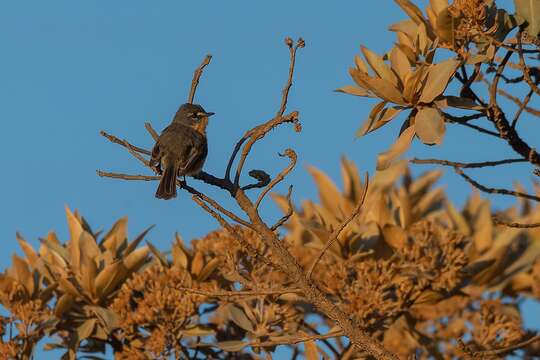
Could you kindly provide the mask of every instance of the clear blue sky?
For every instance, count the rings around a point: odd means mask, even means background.
[[[200,84],[197,99],[207,110],[216,112],[209,127],[210,154],[204,169],[219,176],[223,173],[232,146],[246,129],[272,116],[279,106],[280,92],[287,75],[288,52],[283,43],[284,36],[305,37],[307,47],[299,52],[294,86],[290,95],[289,109],[300,111],[304,131],[298,135],[289,128],[282,128],[260,143],[248,167],[263,167],[274,176],[287,162],[275,154],[292,145],[297,151],[300,165],[280,190],[284,192],[289,183],[295,184],[294,201],[316,198],[316,191],[304,167],[310,163],[327,172],[340,184],[339,157],[344,154],[355,161],[361,170],[373,172],[376,154],[386,149],[397,135],[400,124],[396,123],[374,134],[355,140],[353,135],[373,105],[372,101],[336,93],[332,89],[351,83],[347,71],[361,44],[381,53],[389,48],[395,36],[387,30],[388,25],[405,17],[392,1],[234,1],[72,1],[4,1],[0,3],[0,34],[2,49],[0,60],[0,145],[5,155],[0,184],[0,211],[1,267],[10,265],[10,253],[19,252],[14,233],[19,230],[36,247],[38,238],[54,228],[63,239],[67,233],[64,212],[64,204],[80,210],[94,228],[107,228],[118,218],[129,215],[131,237],[153,223],[157,225],[148,238],[160,248],[168,247],[176,230],[186,239],[202,236],[217,225],[183,193],[174,202],[154,199],[155,183],[117,181],[96,177],[96,169],[142,174],[146,172],[125,150],[108,142],[98,134],[102,129],[148,148],[153,145],[143,126],[148,120],[159,130],[166,126],[179,105],[185,101],[193,71],[207,52],[215,56]],[[444,144],[438,148],[416,144],[408,156],[438,157],[454,160],[495,160],[514,155],[499,141],[481,138],[474,133],[449,126]],[[475,174],[493,186],[510,186],[514,180],[530,181],[526,167],[517,165],[504,172]],[[443,180],[451,196],[461,204],[471,189],[448,170]],[[277,208],[269,202],[263,212],[270,218],[280,216]],[[520,124],[525,131],[536,120],[525,115]],[[510,199],[493,198],[495,206],[511,205]],[[227,204],[222,195],[209,191]]]

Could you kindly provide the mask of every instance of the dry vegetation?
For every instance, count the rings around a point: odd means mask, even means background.
[[[464,173],[471,168],[491,167],[494,173],[515,162],[528,163],[535,174],[540,175],[540,154],[518,134],[519,122],[524,116],[538,117],[540,112],[530,105],[539,94],[540,68],[529,63],[539,60],[540,1],[517,1],[514,15],[486,0],[432,0],[424,13],[408,0],[395,0],[410,18],[389,27],[398,36],[395,45],[382,57],[363,47],[350,73],[355,85],[345,86],[337,91],[379,100],[360,129],[359,137],[377,130],[390,121],[404,121],[399,136],[388,151],[379,154],[376,173],[369,182],[351,161],[342,158],[342,192],[324,173],[313,167],[309,170],[319,191],[319,201],[305,201],[300,205],[291,204],[292,186],[287,195],[271,194],[285,214],[275,225],[259,217],[258,207],[296,165],[297,155],[291,148],[282,152],[290,164],[274,178],[259,168],[248,173],[256,181],[241,185],[244,164],[254,144],[276,127],[290,122],[300,131],[299,112],[286,113],[288,94],[292,84],[297,51],[305,46],[303,40],[286,39],[292,61],[277,116],[247,131],[235,146],[223,178],[203,172],[196,179],[221,189],[236,201],[243,214],[238,215],[192,186],[178,180],[178,186],[191,194],[193,200],[219,222],[221,228],[187,245],[177,234],[169,251],[162,252],[143,239],[150,228],[129,242],[126,218],[119,220],[106,235],[92,230],[81,215],[66,208],[70,238],[61,242],[53,232],[41,239],[40,249],[33,249],[19,234],[17,238],[25,257],[13,256],[13,265],[0,275],[0,301],[9,314],[0,320],[0,353],[8,358],[32,359],[39,341],[46,340],[45,349],[65,349],[65,359],[105,357],[105,350],[119,359],[244,359],[271,358],[277,349],[288,348],[287,357],[314,359],[476,358],[495,359],[514,353],[525,359],[540,356],[540,336],[524,327],[521,303],[525,298],[540,300],[540,184],[534,180],[532,194],[517,184],[514,190],[489,188]],[[517,158],[472,163],[442,159],[412,159],[411,163],[450,166],[476,189],[459,210],[436,184],[441,174],[440,169],[412,178],[407,160],[399,160],[415,137],[424,144],[441,144],[446,126],[464,125],[479,136],[493,136],[515,151]],[[150,171],[148,151],[102,131],[107,139],[125,148]],[[481,192],[514,196],[517,204],[507,209],[495,211]],[[128,180],[154,181],[157,175],[133,175],[98,171],[99,176]],[[208,56],[195,73],[188,101],[192,101],[201,74],[210,61]],[[510,99],[517,109],[501,105],[500,98]],[[156,134],[149,123],[145,127],[155,140]]]

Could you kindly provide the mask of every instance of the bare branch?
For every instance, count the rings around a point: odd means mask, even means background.
[[[227,230],[230,235],[234,237],[234,238],[241,246],[245,248],[249,255],[256,261],[260,261],[281,271],[286,273],[285,269],[283,269],[280,265],[273,262],[268,258],[259,254],[255,248],[254,248],[238,234],[234,228],[220,215],[215,211],[210,208],[203,200],[196,195],[192,196],[193,201],[206,211],[219,222],[222,227]]]
[[[540,197],[516,191],[504,189],[496,188],[490,188],[483,185],[474,180],[467,175],[459,168],[455,166],[454,170],[468,182],[475,187],[484,192],[493,194],[497,194],[513,196],[517,197],[524,198],[540,202]]]
[[[288,205],[288,209],[285,215],[280,218],[271,228],[272,232],[276,230],[284,224],[292,215],[294,211],[294,207],[292,203],[291,197],[293,186],[291,185],[290,184],[286,198],[287,200]]]
[[[209,204],[217,210],[231,219],[244,226],[250,228],[252,228],[251,224],[241,218],[232,212],[227,210],[216,201],[209,197],[201,193],[192,187],[186,184],[185,182],[178,181],[180,188],[184,189],[193,195],[204,201]]]
[[[188,103],[193,103],[194,97],[195,97],[196,89],[199,83],[200,78],[204,69],[210,62],[212,58],[212,57],[209,53],[203,60],[199,67],[195,70],[192,81],[189,95],[188,99]]]
[[[255,169],[248,172],[249,175],[253,178],[259,181],[256,182],[258,183],[254,183],[246,185],[242,187],[242,190],[247,190],[255,188],[262,188],[266,186],[270,183],[271,179],[270,176],[264,171]]]
[[[522,41],[521,30],[518,34],[517,38],[519,62],[525,80],[529,86],[531,90],[535,92],[538,95],[540,95],[540,90],[537,85],[533,81],[530,75],[530,70],[527,66],[525,62],[523,54],[524,52],[522,46]]]
[[[512,119],[511,127],[514,128],[515,128],[516,125],[519,118],[523,111],[527,106],[532,96],[533,92],[531,89],[524,99],[515,115],[513,121]]]
[[[125,180],[147,181],[153,181],[160,180],[161,176],[156,176],[136,175],[132,175],[120,173],[105,172],[100,170],[97,170],[97,175],[101,177],[106,177]]]
[[[288,37],[285,40],[286,45],[290,48],[290,62],[288,79],[286,84],[282,92],[281,106],[276,116],[282,116],[286,109],[290,89],[292,86],[292,82],[294,73],[296,54],[297,48],[303,48],[305,45],[304,39],[300,38],[298,39],[297,44],[293,46],[293,40]]]
[[[144,126],[145,126],[146,130],[149,132],[152,137],[154,141],[157,141],[159,136],[157,132],[153,129],[152,125],[148,122],[146,122]]]
[[[498,349],[489,350],[481,351],[468,351],[462,343],[462,350],[469,356],[473,358],[481,358],[490,357],[498,355],[502,355],[510,353],[513,351],[521,349],[527,346],[540,340],[540,335],[536,335],[529,339],[514,345]]]
[[[533,228],[540,227],[540,222],[538,223],[532,223],[526,224],[514,222],[510,223],[504,221],[496,217],[493,218],[493,223],[497,225],[500,225],[508,227],[517,228]]]
[[[369,178],[366,172],[365,180],[365,184],[360,200],[358,204],[349,217],[342,222],[333,232],[329,238],[325,245],[321,250],[316,258],[313,262],[307,274],[307,278],[310,279],[314,270],[319,262],[322,258],[330,246],[337,240],[341,233],[347,226],[350,222],[354,220],[359,214],[363,206],[365,200],[369,185]]]
[[[217,291],[215,292],[198,289],[188,288],[178,288],[181,290],[191,293],[205,296],[209,297],[222,298],[245,297],[261,296],[274,295],[280,295],[290,293],[300,293],[303,291],[300,289],[287,288],[273,289],[256,290],[238,291]]]
[[[270,120],[263,124],[247,132],[251,132],[249,139],[242,149],[242,153],[240,158],[236,172],[234,183],[235,187],[237,187],[239,183],[239,179],[243,169],[243,167],[252,147],[256,142],[264,137],[269,131],[282,124],[287,123],[293,123],[297,126],[295,128],[298,132],[300,129],[298,123],[298,112],[294,111],[287,115],[283,116],[279,116]]]
[[[446,160],[438,159],[421,159],[415,158],[409,161],[415,164],[435,164],[463,168],[476,168],[489,167],[513,163],[527,162],[527,160],[521,158],[507,159],[495,161],[475,162],[471,163],[455,162]]]
[[[262,191],[255,203],[255,207],[258,208],[260,205],[266,194],[270,191],[288,175],[294,168],[296,164],[297,160],[297,154],[290,148],[285,150],[283,154],[278,154],[283,157],[289,157],[290,161],[289,165],[272,180],[268,186]]]
[[[108,133],[102,130],[101,132],[100,130],[100,135],[101,135],[107,139],[112,142],[123,146],[127,148],[129,147],[133,150],[140,153],[147,155],[151,155],[151,152],[147,150],[130,144],[124,140],[121,140],[115,136]]]

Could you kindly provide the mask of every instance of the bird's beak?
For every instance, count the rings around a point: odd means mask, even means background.
[[[215,114],[214,112],[201,112],[196,115],[198,115],[202,117],[202,116],[209,117]]]

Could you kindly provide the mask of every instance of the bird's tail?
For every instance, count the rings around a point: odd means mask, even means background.
[[[160,180],[160,182],[156,192],[155,197],[167,200],[170,199],[175,198],[177,194],[176,186],[176,182],[178,170],[176,166],[172,165],[166,167]]]

